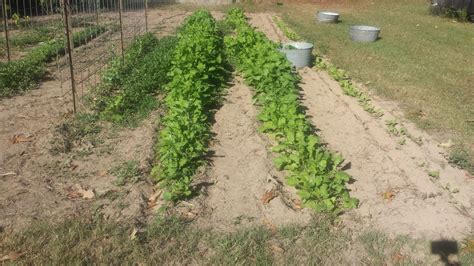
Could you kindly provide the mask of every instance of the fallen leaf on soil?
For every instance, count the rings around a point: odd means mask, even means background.
[[[405,259],[405,255],[404,257],[400,252],[397,252],[392,255],[392,260],[396,263],[400,263]]]
[[[395,195],[395,193],[391,191],[387,191],[387,192],[382,193],[382,195],[385,200],[392,201],[392,199]]]
[[[90,199],[94,198],[95,194],[93,190],[92,189],[86,190],[79,186],[75,186],[76,190],[75,190],[72,188],[70,188],[68,193],[67,196],[70,199],[74,199],[82,197],[84,199]]]
[[[79,193],[76,191],[69,191],[67,195],[68,198],[71,199],[75,199],[80,197]]]
[[[266,227],[267,225],[267,227],[274,235],[277,231],[277,227],[267,219],[265,217],[262,222]]]
[[[26,142],[31,142],[32,140],[32,136],[28,135],[29,136],[22,134],[15,134],[11,140],[13,144],[21,143]]]
[[[294,204],[294,208],[296,209],[300,209],[302,208],[301,205],[301,201],[298,199],[294,199],[292,200]]]
[[[148,200],[148,204],[147,208],[150,209],[154,209],[155,206],[157,206],[157,199],[161,196],[162,192],[162,190],[157,190],[150,196]]]
[[[188,219],[194,219],[196,216],[196,214],[192,212],[187,212],[186,215]]]
[[[95,195],[92,189],[88,190],[84,190],[82,189],[77,192],[82,196],[82,198],[86,199],[90,199],[94,198],[94,194]]]
[[[99,172],[98,170],[98,174],[100,177],[104,177],[107,176],[107,170],[100,170]]]
[[[273,244],[271,246],[272,250],[279,253],[283,253],[284,251],[284,249],[277,245]]]
[[[69,110],[63,114],[63,117],[66,118],[70,117],[74,114],[73,110]]]
[[[454,144],[451,139],[450,141],[449,139],[449,141],[445,143],[441,143],[437,146],[444,148],[449,148],[455,145]]]
[[[474,239],[470,239],[470,240],[465,241],[465,247],[461,249],[461,253],[474,253]]]
[[[130,240],[134,240],[136,237],[138,231],[135,227],[130,235]]]
[[[267,204],[273,199],[277,196],[274,189],[273,189],[269,191],[267,191],[265,192],[261,199],[261,201],[263,204]]]
[[[0,258],[0,262],[3,262],[8,260],[13,261],[14,261],[26,253],[20,253],[13,251],[9,252],[8,254],[1,257]]]
[[[16,173],[14,172],[8,172],[6,173],[0,174],[0,177],[12,175],[16,175]]]

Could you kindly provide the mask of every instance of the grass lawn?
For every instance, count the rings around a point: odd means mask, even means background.
[[[263,227],[243,229],[235,233],[216,232],[194,228],[190,222],[177,218],[165,218],[158,216],[155,222],[144,228],[138,230],[132,226],[111,222],[94,216],[84,215],[73,220],[66,220],[58,223],[42,222],[33,223],[27,228],[18,233],[0,232],[0,262],[12,262],[20,264],[115,264],[181,265],[186,264],[211,265],[340,265],[350,264],[379,265],[391,264],[418,265],[431,265],[439,259],[437,255],[430,255],[430,242],[423,240],[414,240],[407,236],[392,238],[378,232],[366,232],[356,236],[342,231],[330,224],[326,218],[315,219],[311,226],[305,227],[290,226],[270,229]],[[472,265],[474,258],[472,242],[458,243],[460,251],[457,257],[461,265]]]
[[[378,95],[399,103],[407,116],[420,127],[437,136],[440,142],[447,142],[450,138],[457,144],[452,150],[453,159],[474,173],[474,23],[458,23],[446,18],[429,16],[427,0],[408,0],[350,1],[329,1],[325,4],[285,4],[281,6],[273,5],[262,8],[262,6],[249,6],[247,10],[271,10],[281,13],[284,20],[305,39],[314,43],[317,50],[324,55],[334,64],[348,71],[355,80],[365,84]],[[381,39],[374,44],[353,43],[348,37],[349,26],[357,24],[375,25],[381,28]],[[314,15],[317,10],[328,10],[340,12],[342,22],[336,25],[315,23]]]

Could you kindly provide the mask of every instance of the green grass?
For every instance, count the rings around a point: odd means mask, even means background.
[[[141,176],[141,172],[140,168],[139,161],[133,160],[131,161],[127,161],[120,164],[113,168],[111,172],[117,177],[115,184],[118,186],[122,186],[128,183],[134,183],[138,182]]]
[[[429,265],[438,258],[429,255],[429,242],[421,240],[414,240],[406,236],[391,238],[381,233],[369,231],[351,239],[351,235],[333,227],[326,218],[315,219],[311,225],[306,227],[294,226],[283,227],[271,230],[264,227],[256,227],[244,229],[231,233],[219,232],[197,228],[188,221],[174,217],[157,217],[155,221],[143,228],[136,228],[128,224],[112,222],[88,213],[82,213],[82,217],[54,223],[43,221],[33,223],[28,227],[18,232],[0,232],[0,258],[12,252],[22,255],[14,262],[20,264],[138,264],[167,265],[172,264],[237,265],[341,265],[350,264],[391,265],[395,264],[412,265]],[[460,251],[458,257],[462,265],[469,265],[473,262],[472,240],[458,244]]]
[[[412,1],[405,0],[399,1],[382,0],[374,2],[362,1],[344,1],[345,4],[309,5],[289,5],[265,7],[281,13],[285,22],[305,39],[314,43],[317,50],[324,55],[334,64],[348,71],[353,78],[362,83],[368,83],[368,87],[378,95],[398,102],[408,118],[415,122],[418,126],[432,133],[444,142],[451,138],[467,152],[467,158],[455,159],[465,165],[467,160],[472,171],[474,160],[474,85],[474,50],[472,46],[474,39],[474,23],[458,23],[448,19],[429,15],[427,2],[422,0]],[[353,43],[348,37],[349,25],[364,24],[381,27],[381,39],[374,44]],[[315,11],[323,9],[335,10],[341,13],[342,22],[338,24],[316,24],[314,18]],[[261,10],[262,7],[250,6],[249,10]]]

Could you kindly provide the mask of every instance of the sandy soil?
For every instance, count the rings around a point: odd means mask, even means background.
[[[360,207],[342,216],[347,226],[354,229],[367,228],[381,230],[390,234],[408,234],[415,237],[425,237],[433,239],[442,237],[462,239],[473,232],[473,196],[474,188],[473,179],[466,172],[450,166],[444,156],[445,152],[434,139],[405,120],[402,114],[394,103],[375,98],[372,104],[384,110],[385,115],[379,120],[363,110],[358,104],[357,100],[343,94],[339,84],[331,79],[327,72],[306,68],[298,71],[302,78],[302,103],[308,108],[307,112],[313,123],[319,130],[323,140],[327,142],[330,149],[342,153],[351,166],[348,171],[356,181],[350,185],[352,195],[360,199]],[[280,30],[274,26],[271,20],[272,14],[249,14],[250,22],[274,41],[283,41],[287,40]],[[403,146],[398,143],[399,138],[389,134],[385,121],[393,119],[402,122],[411,135],[422,138],[423,144],[419,145],[408,138]],[[427,174],[431,171],[439,171],[439,177],[431,177]]]
[[[269,144],[267,139],[258,133],[258,125],[256,118],[258,111],[252,103],[252,94],[250,89],[237,78],[233,86],[229,89],[223,105],[215,115],[215,123],[212,130],[215,135],[214,140],[210,148],[213,155],[210,163],[210,167],[198,182],[212,184],[203,191],[202,195],[192,202],[195,207],[190,210],[198,213],[197,224],[202,227],[225,231],[230,231],[247,226],[264,225],[272,228],[279,225],[298,224],[305,224],[311,219],[310,211],[298,209],[295,205],[298,201],[298,196],[282,184],[284,175],[274,169],[271,154],[268,154]]]
[[[152,185],[143,180],[136,184],[128,184],[122,187],[114,185],[116,177],[112,175],[110,170],[126,161],[135,160],[139,162],[141,171],[147,173],[153,146],[158,112],[153,113],[137,127],[118,131],[105,123],[101,124],[102,130],[98,136],[99,144],[94,144],[89,141],[80,142],[71,152],[54,155],[50,152],[56,139],[61,138],[57,128],[70,118],[72,105],[68,94],[60,79],[59,71],[52,65],[50,80],[41,83],[40,87],[22,95],[0,101],[0,189],[0,228],[19,229],[32,221],[56,217],[84,215],[85,210],[91,210],[117,220],[142,223],[145,218],[148,197],[153,193]],[[181,11],[154,10],[150,14],[150,27],[156,30],[156,35],[166,35],[173,31],[187,15]],[[94,51],[103,51],[100,45],[90,44],[76,52],[76,56],[86,62],[85,58],[91,57]],[[12,141],[15,135],[18,143]]]

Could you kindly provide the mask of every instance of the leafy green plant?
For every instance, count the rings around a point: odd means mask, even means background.
[[[383,111],[374,107],[371,102],[370,97],[365,93],[358,89],[353,83],[347,72],[333,65],[326,60],[320,56],[317,56],[315,66],[318,69],[327,71],[331,77],[339,83],[342,89],[344,94],[356,98],[358,101],[360,106],[367,112],[373,115],[374,117],[379,118],[383,116]]]
[[[440,172],[437,170],[432,170],[434,171],[429,171],[428,174],[430,177],[437,179],[440,177]]]
[[[299,41],[303,39],[294,31],[282,20],[278,17],[276,16],[271,17],[276,24],[282,31],[284,35],[288,38],[293,41]]]
[[[463,23],[471,21],[471,17],[469,13],[467,8],[457,9],[453,7],[450,7],[440,8],[437,6],[433,7],[431,7],[431,14],[440,16],[448,18],[455,19],[459,22],[463,22]]]
[[[401,136],[405,136],[407,135],[407,131],[406,128],[400,126],[398,122],[395,120],[386,120],[386,122],[385,123],[390,134],[391,134],[398,137]]]
[[[474,166],[469,160],[469,154],[464,146],[460,145],[456,145],[450,152],[449,157],[449,162],[463,169],[465,169],[472,174],[474,174]]]
[[[261,131],[266,133],[271,137],[275,144],[271,150],[279,155],[274,159],[275,166],[280,170],[288,171],[287,183],[298,189],[298,193],[301,197],[304,205],[321,212],[339,213],[347,208],[355,208],[358,204],[358,200],[350,197],[349,193],[345,185],[350,180],[350,176],[340,169],[344,160],[341,156],[327,151],[317,135],[313,134],[313,127],[309,122],[299,102],[298,89],[299,76],[294,73],[290,64],[281,53],[276,50],[277,45],[266,38],[263,33],[255,31],[246,21],[241,9],[231,9],[226,18],[227,23],[234,26],[235,31],[233,35],[224,37],[227,51],[236,63],[237,69],[243,76],[248,84],[255,89],[255,101],[262,108],[258,117],[261,123]]]
[[[226,75],[225,66],[223,37],[214,19],[207,10],[199,10],[189,17],[178,31],[178,42],[173,56],[172,65],[169,75],[171,80],[166,87],[167,95],[165,101],[167,109],[167,114],[162,120],[163,128],[160,132],[156,148],[156,162],[151,174],[166,190],[164,198],[170,200],[178,200],[192,195],[191,185],[192,179],[197,170],[205,161],[203,157],[207,152],[207,144],[211,137],[209,117],[212,107],[216,105]]]
[[[159,40],[150,33],[135,39],[127,50],[125,56],[125,61],[120,57],[115,58],[104,72],[103,77],[103,83],[94,89],[92,99],[94,108],[98,111],[103,119],[112,121],[118,123],[128,123],[146,115],[155,108],[158,103],[155,97],[157,93],[162,92],[165,84],[169,82],[170,78],[167,74],[171,67],[172,56],[177,42],[177,37],[165,37]]]

